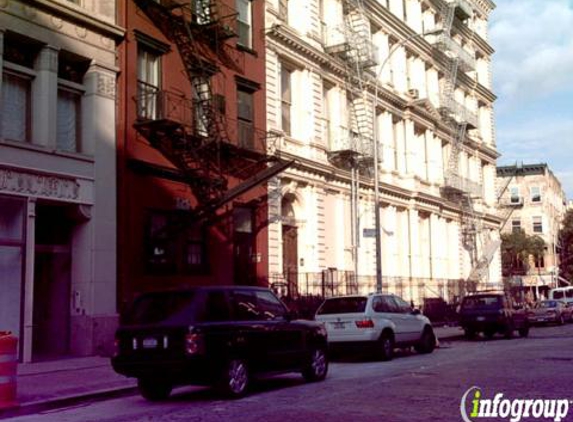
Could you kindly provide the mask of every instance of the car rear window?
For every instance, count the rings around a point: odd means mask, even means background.
[[[540,301],[537,305],[538,308],[552,308],[557,307],[557,302],[555,301],[542,301],[541,303]]]
[[[502,297],[497,295],[491,295],[487,296],[483,296],[467,297],[463,300],[462,307],[464,309],[475,309],[492,308],[496,308],[502,305]]]
[[[183,292],[166,292],[145,294],[136,299],[130,311],[126,314],[124,322],[127,324],[154,324],[168,321],[175,322],[179,320],[189,320],[192,316],[190,306],[195,296],[195,291],[185,291]]]
[[[328,314],[351,313],[361,313],[365,311],[367,301],[367,297],[345,297],[339,298],[327,299],[319,309],[318,308],[317,314],[322,315]]]

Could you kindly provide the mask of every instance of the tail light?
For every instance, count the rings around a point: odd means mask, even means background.
[[[367,319],[363,320],[355,321],[357,328],[373,328],[374,326],[374,322],[370,319]]]
[[[190,355],[194,355],[203,352],[203,342],[202,335],[195,332],[191,332],[186,335],[185,340],[185,349],[186,353]]]

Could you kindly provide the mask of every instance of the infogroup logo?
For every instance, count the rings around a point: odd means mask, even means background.
[[[474,386],[466,391],[462,397],[460,404],[460,412],[464,422],[474,422],[480,419],[495,418],[499,420],[507,419],[511,422],[518,422],[529,419],[534,420],[544,419],[559,422],[563,420],[568,414],[571,401],[568,399],[510,399],[504,398],[504,393],[497,393],[493,395],[493,399],[483,397],[481,388]]]

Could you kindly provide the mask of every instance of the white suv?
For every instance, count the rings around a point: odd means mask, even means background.
[[[430,353],[435,349],[436,339],[429,319],[421,314],[402,299],[394,295],[386,294],[369,294],[328,298],[322,304],[317,311],[315,319],[325,324],[328,335],[328,344],[331,351],[343,349],[368,347],[374,349],[382,360],[390,360],[393,356],[394,347],[407,347],[414,346],[419,353]]]

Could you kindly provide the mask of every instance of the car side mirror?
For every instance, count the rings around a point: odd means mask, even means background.
[[[411,314],[414,315],[420,315],[421,313],[421,311],[419,309],[415,308],[411,310]]]

